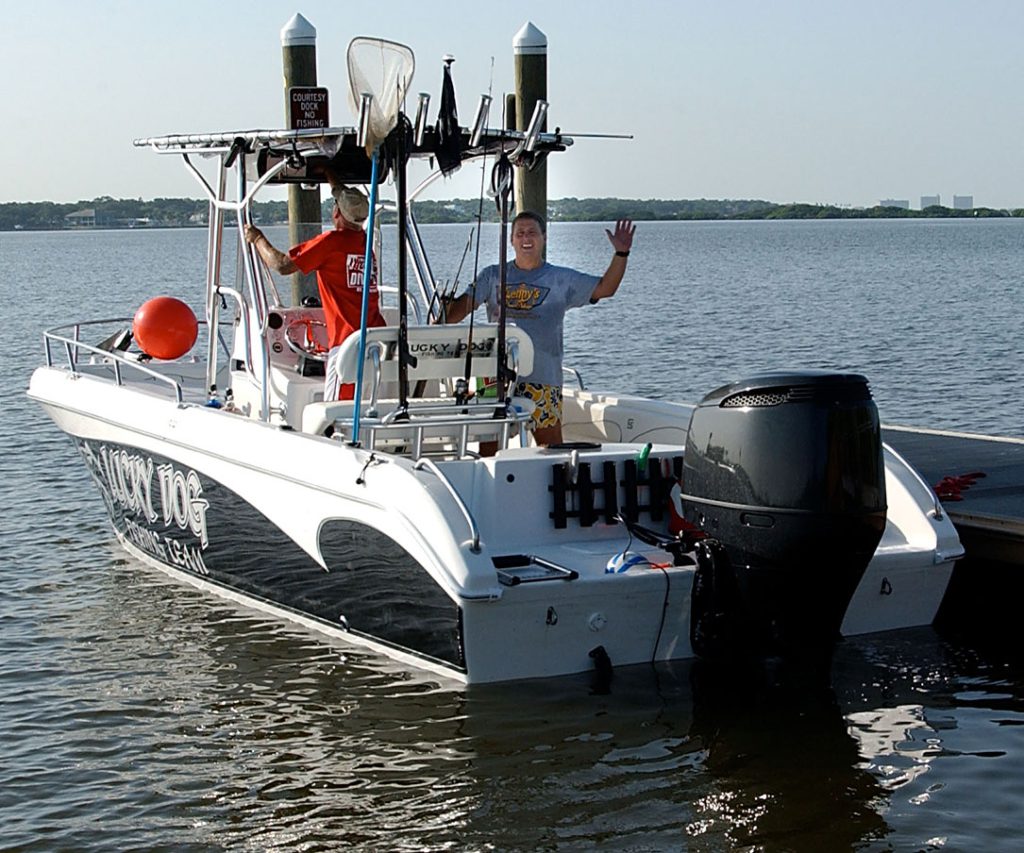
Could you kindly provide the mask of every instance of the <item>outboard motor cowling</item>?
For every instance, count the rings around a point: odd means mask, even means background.
[[[683,470],[683,516],[723,544],[731,568],[716,568],[733,574],[708,588],[734,589],[733,612],[703,621],[742,627],[743,644],[753,645],[749,652],[828,656],[831,651],[848,603],[881,539],[886,519],[885,481],[879,418],[865,378],[859,375],[818,371],[769,372],[715,389],[702,400],[693,413],[687,438]],[[736,639],[701,636],[694,649],[701,654],[716,654],[718,641],[734,644]],[[704,614],[694,612],[693,624],[698,626]]]

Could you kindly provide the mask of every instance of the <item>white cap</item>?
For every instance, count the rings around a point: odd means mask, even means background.
[[[304,46],[316,46],[316,28],[302,15],[297,12],[281,30],[281,42],[283,47]]]
[[[547,54],[547,42],[546,35],[537,28],[533,23],[528,20],[516,34],[513,39],[514,54]]]

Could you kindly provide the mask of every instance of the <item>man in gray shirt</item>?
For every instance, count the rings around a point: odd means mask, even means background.
[[[533,400],[536,404],[533,419],[534,438],[538,445],[561,444],[563,331],[565,311],[614,295],[622,281],[636,226],[628,219],[618,220],[613,231],[605,230],[615,252],[607,269],[600,277],[547,263],[544,258],[546,226],[542,217],[530,211],[518,213],[512,223],[511,242],[515,256],[506,266],[506,317],[528,333],[534,345],[534,370],[527,376],[521,376],[513,393]],[[459,322],[481,304],[486,304],[488,317],[492,322],[497,319],[500,276],[499,264],[481,270],[475,286],[447,304],[444,322]]]

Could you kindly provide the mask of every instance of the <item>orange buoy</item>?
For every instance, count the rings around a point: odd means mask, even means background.
[[[192,309],[179,299],[167,296],[158,296],[147,301],[138,308],[133,319],[133,333],[135,340],[142,351],[155,359],[175,359],[187,353],[195,343],[198,333],[198,324]]]

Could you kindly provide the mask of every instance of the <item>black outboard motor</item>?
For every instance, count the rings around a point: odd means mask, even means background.
[[[815,371],[770,372],[721,387],[705,396],[693,413],[686,442],[682,491],[685,518],[722,543],[727,557],[700,568],[695,586],[692,639],[696,653],[712,657],[735,652],[738,639],[747,653],[829,659],[848,603],[883,534],[886,518],[886,495],[879,417],[864,376]]]

